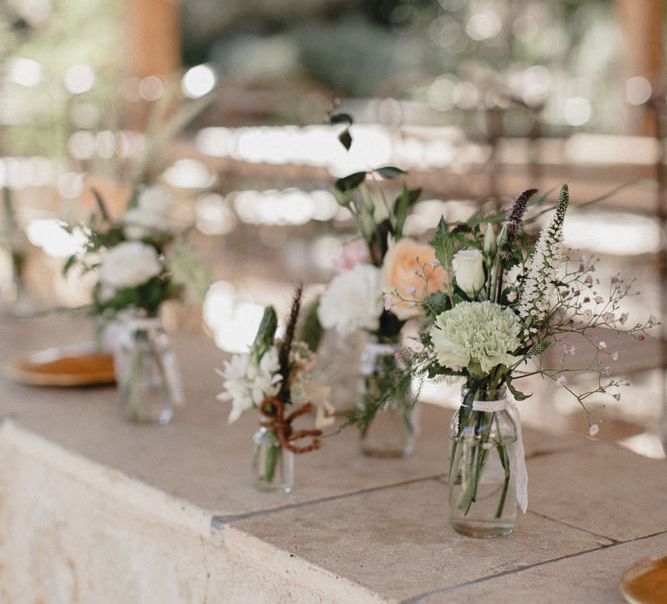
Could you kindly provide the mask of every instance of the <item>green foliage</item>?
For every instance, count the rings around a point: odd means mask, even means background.
[[[407,175],[407,173],[401,169],[393,166],[387,166],[383,167],[377,168],[373,171],[386,179],[392,179],[402,175]]]
[[[452,304],[452,299],[446,292],[438,291],[428,296],[424,302],[424,304],[426,319],[430,321],[435,319],[440,314],[451,308]]]
[[[404,225],[410,210],[420,197],[422,190],[421,188],[410,190],[404,183],[403,185],[402,192],[396,200],[394,207],[395,221],[394,234],[396,239],[400,239],[403,234]]]
[[[435,250],[436,257],[442,267],[447,271],[451,271],[453,257],[456,251],[453,237],[450,235],[447,223],[442,215],[431,243]]]
[[[330,114],[329,121],[331,125],[346,124],[345,129],[339,134],[338,139],[345,149],[349,150],[352,144],[353,140],[350,132],[350,128],[353,123],[353,120],[352,116],[346,113],[340,113],[336,114]]]
[[[202,261],[201,257],[184,241],[180,239],[174,242],[166,252],[165,259],[167,269],[172,282],[182,288],[189,302],[197,303],[202,302],[208,290],[214,279],[214,275],[210,266]]]
[[[297,339],[304,342],[312,352],[317,352],[322,338],[324,334],[324,329],[319,321],[318,314],[319,297],[307,307],[302,319]]]
[[[274,342],[277,328],[277,316],[273,306],[266,307],[255,338],[250,350],[250,357],[257,365],[264,354],[270,349]]]
[[[514,387],[512,383],[512,379],[511,374],[508,374],[506,382],[507,387],[510,391],[515,399],[515,400],[520,401],[526,400],[532,396],[532,394],[526,394]]]
[[[361,171],[336,180],[334,186],[340,191],[344,193],[356,188],[364,182],[367,176],[367,172]]]
[[[96,314],[105,316],[114,315],[127,308],[132,307],[146,311],[147,316],[157,316],[160,306],[165,300],[177,298],[180,294],[180,289],[164,277],[155,277],[138,287],[120,289],[111,297],[107,299],[102,297],[102,285],[98,282],[93,291],[93,306]]]
[[[398,339],[401,330],[406,321],[399,320],[392,312],[384,310],[383,311],[379,319],[379,327],[374,333],[380,343],[395,343]]]
[[[378,356],[375,365],[371,374],[363,376],[364,386],[362,404],[352,414],[348,421],[357,425],[362,435],[367,432],[376,414],[391,405],[403,418],[408,423],[410,414],[417,401],[417,396],[413,396],[411,392],[412,380],[412,373],[392,354]]]

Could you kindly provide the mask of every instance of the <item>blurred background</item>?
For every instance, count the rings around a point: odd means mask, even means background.
[[[286,309],[293,284],[303,279],[313,293],[333,276],[342,243],[354,236],[353,222],[331,193],[333,180],[356,170],[392,163],[409,171],[409,183],[425,190],[408,227],[411,234],[427,240],[440,215],[462,219],[483,205],[502,207],[525,188],[552,189],[567,181],[575,204],[567,222],[566,243],[580,253],[599,257],[602,278],[621,272],[637,279],[642,295],[628,298],[625,309],[637,320],[663,316],[667,269],[664,240],[666,215],[664,134],[667,107],[664,53],[667,5],[660,0],[55,0],[0,0],[0,186],[5,190],[0,240],[0,293],[7,312],[28,316],[57,307],[75,308],[88,302],[90,283],[84,276],[60,274],[65,258],[80,246],[81,238],[65,232],[59,224],[84,220],[94,209],[92,186],[101,192],[114,211],[120,212],[134,183],[154,181],[170,188],[179,199],[175,220],[194,225],[194,242],[215,268],[216,280],[202,306],[169,308],[170,326],[207,332],[225,352],[243,351],[253,337],[264,303]],[[619,404],[604,411],[608,419],[601,434],[649,456],[665,457],[658,435],[665,432],[664,354],[659,327],[648,342],[619,341],[620,359],[612,371],[627,374],[633,384]],[[547,385],[535,383],[535,403],[525,407],[527,421],[554,431],[584,433],[586,423],[580,412]],[[333,108],[354,115],[354,143],[349,153],[336,141],[342,127],[328,125],[328,114]],[[425,390],[426,397],[454,407],[458,397],[449,385],[431,384]],[[16,264],[16,249],[26,258]]]

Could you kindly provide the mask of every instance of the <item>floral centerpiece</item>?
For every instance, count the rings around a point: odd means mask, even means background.
[[[276,339],[277,319],[275,309],[271,306],[266,308],[255,339],[248,353],[235,355],[225,363],[222,372],[224,391],[217,397],[232,404],[228,423],[236,422],[244,411],[256,407],[260,416],[260,428],[253,438],[254,444],[253,469],[256,486],[262,490],[279,490],[291,492],[294,479],[294,454],[302,454],[318,449],[321,444],[322,429],[333,422],[333,408],[328,401],[329,388],[317,382],[311,373],[316,361],[312,339],[304,335],[304,339],[295,338],[301,303],[302,291],[300,287],[296,291],[284,336]],[[315,430],[294,430],[293,425],[294,419],[314,411],[316,415]],[[305,446],[296,443],[303,439],[311,439]]]
[[[518,401],[528,398],[517,386],[519,380],[535,374],[551,379],[575,397],[588,415],[591,437],[600,430],[587,403],[594,394],[618,399],[626,380],[610,376],[609,363],[616,355],[600,337],[600,332],[625,332],[644,340],[655,319],[629,326],[627,314],[620,312],[620,301],[633,291],[618,275],[611,279],[607,297],[603,296],[600,280],[595,277],[595,263],[587,259],[575,261],[561,253],[564,220],[569,202],[568,187],[563,185],[553,216],[533,248],[523,228],[527,206],[543,199],[530,189],[518,197],[508,215],[474,216],[466,223],[448,224],[441,218],[433,242],[438,262],[453,278],[429,297],[404,299],[424,306],[426,320],[420,336],[421,349],[409,355],[410,370],[430,377],[445,376],[464,379],[461,407],[452,420],[449,481],[450,521],[456,530],[475,537],[510,533],[515,523],[516,501],[524,513],[527,507],[527,483],[519,416],[514,404],[508,401],[506,390]],[[569,372],[592,371],[597,387],[581,393],[567,380]],[[573,362],[575,336],[592,350],[584,367]],[[544,362],[542,353],[551,347],[562,350],[560,365],[549,369]]]
[[[407,321],[424,313],[422,305],[408,301],[407,297],[426,297],[443,286],[447,275],[436,260],[433,247],[405,236],[404,229],[410,211],[419,198],[421,189],[408,189],[404,182],[398,196],[391,196],[379,185],[379,181],[397,179],[407,173],[391,165],[375,169],[357,172],[336,181],[335,188],[339,204],[348,209],[359,229],[359,236],[344,245],[339,274],[334,277],[319,301],[318,318],[323,328],[335,330],[342,338],[364,329],[370,338],[360,361],[360,402],[353,419],[359,426],[362,438],[362,449],[366,454],[381,456],[401,456],[411,453],[417,429],[411,399],[410,382],[400,370],[399,343],[402,330]],[[349,132],[350,116],[340,114],[332,117],[332,123],[348,122],[348,126],[341,136],[341,141],[348,149],[352,142]]]
[[[124,213],[118,221],[112,218],[101,196],[94,191],[100,213],[92,215],[86,225],[67,229],[81,228],[86,237],[84,249],[67,259],[64,269],[65,274],[77,265],[84,272],[94,271],[97,279],[92,292],[91,308],[103,329],[108,328],[113,334],[110,339],[120,391],[121,409],[125,418],[134,421],[170,422],[173,414],[172,406],[182,403],[183,397],[180,379],[175,360],[159,318],[159,310],[166,300],[188,298],[195,299],[201,297],[211,282],[211,273],[171,225],[168,212],[174,200],[168,191],[158,186],[138,190],[130,196]]]

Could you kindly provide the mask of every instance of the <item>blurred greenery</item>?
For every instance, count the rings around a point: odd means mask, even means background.
[[[98,127],[115,127],[118,116],[118,50],[117,3],[106,0],[56,0],[44,3],[13,1],[0,4],[0,57],[5,63],[9,57],[31,59],[41,65],[41,81],[32,88],[4,79],[2,83],[0,114],[4,128],[2,139],[3,151],[14,155],[35,154],[64,158],[73,116],[82,105]],[[69,93],[64,84],[65,75],[70,66],[84,64],[92,68],[95,74],[95,85],[91,90],[75,95]],[[43,5],[43,12],[35,11],[34,5]]]
[[[571,119],[570,124],[594,130],[613,131],[621,126],[617,117],[623,103],[623,88],[618,78],[621,45],[613,0],[288,0],[234,2],[214,0],[194,0],[184,5],[184,58],[188,62],[214,61],[224,78],[273,77],[288,84],[286,76],[311,78],[314,83],[328,87],[333,95],[344,97],[376,97],[393,96],[426,102],[443,113],[443,122],[461,123],[448,111],[483,103],[489,90],[526,97],[531,105],[546,104],[544,118],[552,133],[569,127],[563,115],[566,99],[575,98],[592,114],[582,125]],[[518,134],[525,135],[520,119],[515,119]],[[537,65],[543,71],[526,72]]]

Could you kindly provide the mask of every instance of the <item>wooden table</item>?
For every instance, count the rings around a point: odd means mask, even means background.
[[[554,437],[526,429],[530,506],[512,536],[494,540],[473,540],[454,533],[447,525],[446,486],[447,428],[450,411],[425,404],[422,431],[414,457],[406,460],[378,460],[361,457],[353,429],[327,441],[324,450],[296,458],[296,490],[290,495],[259,493],[250,482],[251,439],[258,418],[249,412],[233,426],[226,425],[227,408],[214,399],[221,386],[213,368],[221,366],[223,355],[201,336],[180,334],[175,339],[185,379],[188,404],[168,427],[131,425],[119,421],[114,388],[43,390],[0,380],[0,565],[0,602],[24,603],[127,603],[420,602],[427,603],[485,601],[502,602],[621,603],[617,585],[622,570],[639,558],[667,553],[667,467],[664,461],[643,458],[619,447],[572,437]],[[0,322],[0,362],[18,353],[76,340],[82,332],[78,321],[51,318],[22,323]]]

